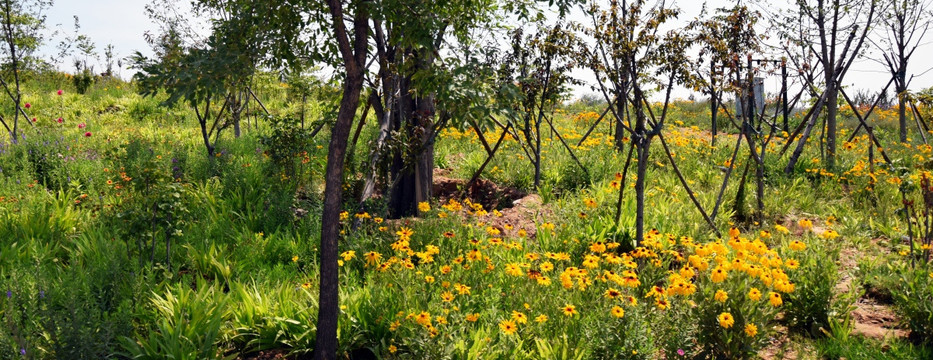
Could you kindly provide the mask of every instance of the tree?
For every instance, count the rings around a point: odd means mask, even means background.
[[[493,104],[472,100],[478,89],[489,85],[466,79],[465,71],[476,68],[475,54],[477,50],[476,31],[501,31],[504,27],[504,17],[512,15],[523,21],[543,19],[536,0],[510,1],[506,2],[462,0],[427,2],[419,0],[396,1],[378,1],[374,4],[372,33],[379,70],[369,82],[375,95],[370,97],[381,128],[373,156],[373,169],[364,186],[362,200],[365,201],[375,193],[376,176],[384,173],[388,206],[392,217],[412,216],[418,214],[417,203],[431,200],[434,163],[433,151],[438,132],[451,121],[475,121],[481,128],[489,117],[472,117],[478,112],[489,114]],[[578,0],[552,1],[562,15]],[[461,106],[468,101],[481,111],[466,110]],[[455,85],[468,85],[464,90],[451,90]],[[380,164],[386,164],[385,169],[380,169]]]
[[[800,29],[798,33],[786,29],[781,32],[782,38],[790,41],[813,55],[817,60],[817,66],[821,72],[823,93],[813,107],[817,110],[811,115],[801,138],[785,169],[786,174],[792,172],[818,118],[821,110],[825,109],[825,129],[826,145],[825,162],[828,169],[834,169],[836,151],[838,95],[845,76],[854,61],[862,52],[863,46],[876,19],[878,0],[797,0],[795,10],[786,15],[780,16],[775,20],[782,24],[799,23]]]
[[[581,83],[569,76],[575,65],[572,55],[580,45],[574,34],[562,28],[562,23],[552,27],[539,29],[538,33],[523,38],[523,32],[519,30],[515,31],[512,38],[512,50],[508,55],[503,67],[505,86],[513,85],[518,96],[514,99],[509,99],[502,102],[514,104],[511,113],[521,121],[512,124],[524,136],[525,142],[522,146],[534,168],[534,179],[533,186],[538,190],[541,179],[542,123],[551,124],[547,117],[561,101],[569,86]],[[576,159],[571,150],[571,155]]]
[[[358,106],[363,84],[368,47],[369,29],[368,24],[372,2],[368,0],[353,0],[346,9],[340,0],[328,0],[327,5],[330,11],[330,21],[333,31],[333,38],[342,60],[343,84],[343,92],[336,121],[331,132],[325,176],[325,183],[320,250],[320,289],[315,350],[315,359],[336,359],[338,318],[339,312],[338,287],[338,265],[339,213],[342,205],[344,164],[350,129]],[[347,21],[344,14],[346,10],[352,11],[352,34],[347,31]]]
[[[890,3],[881,15],[881,20],[884,26],[884,34],[878,41],[873,41],[878,49],[882,51],[883,63],[894,78],[895,87],[898,98],[899,140],[907,143],[907,93],[909,81],[907,77],[907,69],[914,52],[921,43],[931,24],[930,18],[933,14],[930,9],[933,8],[933,2],[926,0],[895,0]]]
[[[678,17],[679,11],[661,0],[650,6],[646,0],[623,1],[611,0],[608,10],[602,10],[594,3],[588,9],[588,14],[594,25],[585,31],[596,43],[595,49],[588,46],[580,49],[583,58],[596,75],[597,83],[607,102],[618,105],[610,107],[616,119],[618,127],[622,127],[631,138],[631,144],[623,174],[627,173],[632,154],[636,152],[636,230],[635,239],[637,243],[644,240],[644,223],[645,191],[651,141],[656,138],[660,139],[667,151],[662,132],[665,123],[672,87],[676,83],[695,87],[695,80],[688,70],[686,52],[690,42],[684,29],[674,29],[665,33],[661,31],[662,25]],[[666,92],[660,116],[655,117],[645,90],[651,84]],[[625,187],[625,174],[623,176],[616,218],[621,216],[621,203],[622,191]],[[704,212],[688,187],[690,197],[705,216]],[[676,167],[668,150],[669,158]],[[681,177],[683,185],[687,186]]]
[[[26,113],[21,106],[22,95],[20,87],[21,80],[20,71],[28,67],[30,61],[34,60],[32,55],[42,43],[43,39],[40,31],[44,29],[45,19],[43,12],[52,5],[52,0],[0,0],[0,25],[5,46],[0,47],[0,53],[3,57],[4,70],[11,74],[13,79],[13,88],[9,87],[9,82],[0,77],[0,83],[13,102],[13,117],[12,122],[0,117],[0,122],[8,132],[13,143],[17,143],[19,128],[19,116]]]

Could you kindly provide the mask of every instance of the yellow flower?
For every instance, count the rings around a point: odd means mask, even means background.
[[[597,203],[594,199],[590,198],[586,198],[585,200],[584,198],[584,204],[589,208],[595,208],[597,207]]]
[[[348,219],[349,215],[349,212],[345,211],[344,211],[340,213],[339,216],[340,221],[344,221]]]
[[[441,299],[445,302],[449,302],[453,301],[455,297],[452,293],[448,291],[441,294]]]
[[[294,256],[293,256],[292,260],[293,262],[297,262],[299,259],[300,258],[296,255]]]
[[[411,228],[403,227],[398,231],[396,233],[399,237],[400,240],[406,241],[410,241],[410,237],[414,233]]]
[[[756,325],[752,324],[747,324],[744,329],[744,331],[748,337],[753,337],[757,335],[758,329]]]
[[[788,234],[790,233],[789,229],[781,225],[777,224],[774,227],[776,231],[777,231],[783,234]]]
[[[506,265],[505,270],[506,273],[512,276],[522,276],[524,273],[521,268],[517,264],[511,263]]]
[[[512,314],[512,318],[516,323],[521,324],[527,323],[527,317],[524,313],[516,311],[513,310]]]
[[[734,319],[730,313],[725,312],[720,314],[718,318],[720,326],[727,329],[734,325]]]
[[[813,225],[812,221],[807,219],[801,219],[798,221],[798,225],[805,230],[809,230],[812,229]]]
[[[499,326],[503,333],[507,334],[505,335],[510,335],[514,334],[517,330],[517,326],[516,325],[513,321],[509,320],[505,320],[501,322],[500,321]]]
[[[470,292],[471,288],[469,286],[462,284],[458,283],[454,285],[454,286],[460,295],[468,295],[472,292]]]
[[[542,314],[535,318],[535,321],[538,323],[543,323],[547,321],[548,319],[548,317],[546,315]]]
[[[350,250],[342,253],[341,256],[342,257],[344,261],[348,261],[354,258],[355,256],[355,251],[351,250]]]
[[[733,226],[729,230],[729,236],[732,238],[736,238],[740,236],[740,232],[738,228]]]
[[[770,231],[765,230],[761,230],[763,231],[760,231],[760,236],[762,239],[766,239],[771,238],[771,234]]]
[[[780,294],[775,292],[770,292],[769,295],[769,302],[772,306],[777,307],[783,304],[782,299]]]
[[[469,322],[474,322],[478,321],[479,315],[479,313],[475,313],[471,314],[468,314],[465,319]]]
[[[797,251],[801,251],[806,249],[806,244],[798,240],[795,240],[790,243],[790,248],[793,250]]]
[[[721,290],[717,290],[714,296],[715,300],[721,303],[725,303],[728,299],[728,295],[725,291]]]
[[[577,314],[577,312],[575,306],[570,304],[567,304],[561,308],[562,312],[565,316],[572,316],[576,314]]]
[[[427,202],[419,202],[418,205],[418,210],[421,212],[426,212],[430,211],[431,208],[429,203]]]
[[[614,306],[611,311],[612,315],[617,318],[621,318],[624,317],[625,311],[624,313],[624,309],[618,306]]]
[[[395,354],[393,353],[397,352],[397,347],[394,345],[390,345],[388,348],[388,350],[389,352]]]
[[[712,272],[711,278],[714,283],[719,283],[725,280],[727,276],[727,272],[723,267],[719,266],[717,266]]]
[[[757,301],[761,299],[761,293],[757,288],[752,288],[749,292],[748,294],[748,298],[754,301]]]
[[[433,283],[435,280],[434,276],[433,276],[427,275],[429,276],[425,276],[425,282],[428,283]]]
[[[380,253],[372,251],[365,253],[364,256],[366,260],[367,265],[375,265],[378,263],[382,256]]]
[[[621,296],[621,292],[620,292],[617,290],[612,288],[608,288],[610,289],[606,290],[605,295],[607,298],[614,299],[620,296]]]
[[[521,228],[517,233],[517,235],[521,238],[523,238],[527,236],[527,231],[523,228]]]
[[[799,267],[799,263],[797,260],[793,259],[789,259],[785,261],[785,263],[786,267],[790,269],[796,269]]]

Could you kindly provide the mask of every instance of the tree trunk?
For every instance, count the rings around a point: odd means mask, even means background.
[[[364,66],[367,49],[367,41],[368,21],[367,4],[356,4],[354,20],[354,34],[352,47],[344,24],[343,5],[339,0],[328,0],[335,40],[337,41],[346,71],[341,101],[336,122],[332,129],[331,140],[329,144],[325,177],[324,204],[322,211],[320,247],[320,271],[319,304],[314,352],[314,359],[336,360],[338,318],[339,314],[338,283],[338,263],[339,213],[341,209],[343,191],[344,163],[349,135],[358,105],[363,83]]]
[[[897,75],[897,93],[898,99],[899,139],[901,143],[907,143],[908,134],[907,133],[908,126],[907,122],[906,109],[907,105],[905,95],[906,97],[905,78],[905,72],[901,69]]]
[[[636,246],[640,245],[644,239],[644,230],[645,194],[645,184],[647,169],[650,142],[650,138],[640,136],[636,136],[638,143],[636,146],[638,163],[637,165],[635,189],[636,195]],[[632,141],[635,141],[634,136]]]
[[[826,145],[827,149],[826,156],[826,166],[831,172],[835,167],[836,144],[837,132],[837,113],[838,105],[837,103],[838,93],[835,82],[828,88],[829,94],[825,104],[827,108],[826,115],[826,132]]]
[[[406,148],[398,147],[391,169],[392,179],[389,202],[390,215],[394,218],[418,215],[418,203],[430,201],[432,195],[434,160],[434,120],[436,111],[434,95],[430,93],[419,96],[413,94],[411,76],[405,76],[401,79],[395,130],[406,131],[409,142]],[[434,62],[433,52],[422,50],[410,54],[418,57],[417,62],[420,69],[426,69]]]

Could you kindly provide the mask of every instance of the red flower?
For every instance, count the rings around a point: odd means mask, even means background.
[[[63,123],[63,117],[62,119],[61,117],[57,119],[58,124],[59,123]]]
[[[90,137],[92,134],[91,132],[87,132],[83,135],[86,137]]]
[[[57,95],[63,95],[63,90],[59,89],[57,92]]]
[[[86,124],[84,123],[80,123],[79,125],[78,123],[78,128],[80,129],[84,129],[86,126]]]
[[[31,104],[27,102],[27,103],[24,104],[24,107],[27,109],[31,108]]]
[[[37,122],[37,118],[35,116],[32,120],[32,122],[35,122],[33,123]]]

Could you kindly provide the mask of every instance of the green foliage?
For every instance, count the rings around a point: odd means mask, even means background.
[[[75,75],[72,78],[73,85],[79,94],[85,94],[94,82],[95,78],[93,74],[90,69],[85,68],[81,70]]]
[[[120,339],[126,351],[126,356],[136,359],[163,359],[167,357],[178,359],[234,359],[234,355],[225,355],[218,351],[216,344],[221,338],[221,333],[227,308],[227,298],[217,289],[199,280],[194,290],[182,284],[170,287],[164,295],[152,294],[153,319],[153,327],[147,335],[136,340],[126,337]]]
[[[900,280],[897,287],[891,289],[895,302],[895,307],[899,315],[901,315],[904,322],[911,331],[911,337],[929,344],[933,341],[933,271],[930,270],[930,265],[913,268],[904,266],[896,270]]]
[[[839,255],[838,247],[818,241],[813,241],[808,243],[807,247],[802,254],[795,253],[795,258],[799,259],[800,264],[798,269],[789,272],[791,282],[795,284],[795,290],[787,296],[785,312],[785,317],[791,327],[804,331],[813,336],[820,336],[824,331],[829,331],[832,318],[842,315],[836,305],[834,289],[839,280],[839,274],[835,262]]]

